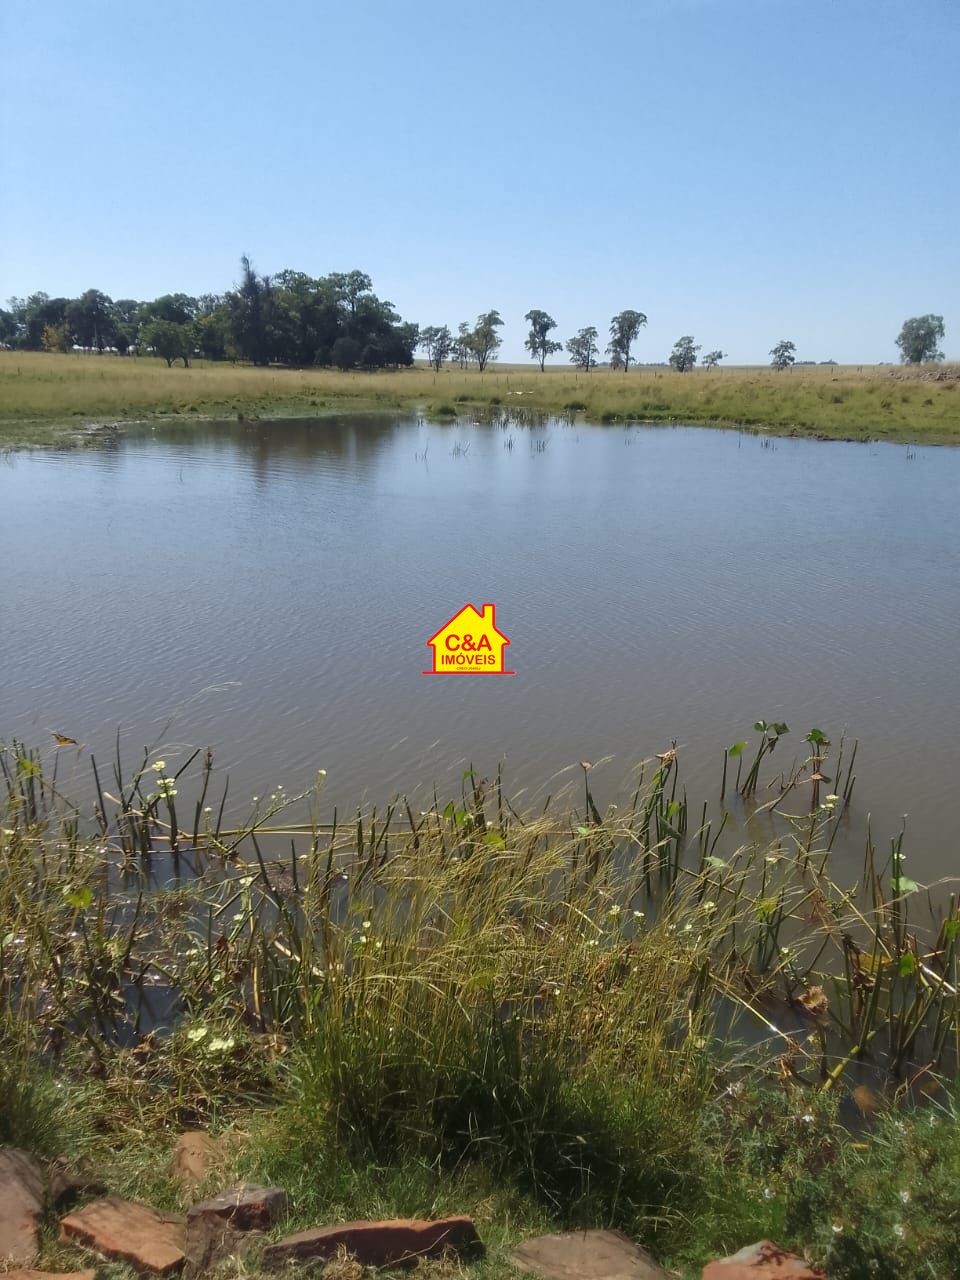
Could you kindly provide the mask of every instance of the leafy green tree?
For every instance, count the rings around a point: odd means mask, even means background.
[[[712,369],[716,368],[721,360],[726,359],[726,354],[721,350],[717,349],[706,354],[703,358],[703,363],[704,367]]]
[[[143,304],[133,299],[121,299],[113,302],[111,309],[111,319],[113,334],[113,344],[120,354],[125,354],[136,344]]]
[[[697,354],[701,348],[700,344],[695,344],[692,336],[686,335],[677,340],[669,357],[669,364],[680,373],[685,372],[696,364]]]
[[[331,350],[331,362],[338,368],[345,371],[355,368],[360,362],[363,354],[363,349],[357,340],[347,335],[343,335],[335,341]]]
[[[157,355],[165,359],[169,368],[176,359],[182,359],[185,367],[189,366],[189,360],[193,353],[193,330],[191,324],[180,324],[166,320],[152,320],[143,325],[140,332],[140,341]]]
[[[161,296],[151,302],[143,303],[139,314],[141,321],[163,320],[171,323],[182,324],[191,324],[199,313],[197,298],[181,293],[176,293]]]
[[[770,351],[772,358],[771,365],[779,371],[789,368],[795,363],[795,343],[787,340],[781,340]]]
[[[447,326],[428,326],[420,331],[418,345],[426,351],[429,364],[439,373],[445,360],[449,357],[453,344],[453,338]]]
[[[560,352],[563,348],[561,342],[551,339],[548,335],[556,326],[556,322],[544,311],[535,309],[527,312],[524,318],[531,326],[524,345],[534,359],[539,362],[541,372],[544,371],[545,361],[548,356]]]
[[[113,316],[113,300],[98,290],[89,289],[80,298],[69,301],[66,311],[66,319],[77,345],[89,350],[96,349],[101,354],[107,346],[113,344],[114,331]]]
[[[610,326],[610,342],[606,350],[614,366],[628,372],[631,356],[631,348],[639,333],[641,327],[647,325],[647,316],[643,313],[633,310],[626,310],[613,317]]]
[[[73,337],[70,326],[65,323],[58,325],[49,325],[44,328],[42,339],[42,349],[47,352],[68,352],[72,350],[73,344]]]
[[[497,310],[492,310],[480,315],[474,328],[466,334],[464,340],[470,355],[477,363],[480,373],[484,371],[489,359],[496,359],[496,353],[503,341],[496,330],[504,324]]]
[[[0,308],[0,347],[8,348],[14,346],[17,336],[17,324],[13,311]]]
[[[459,363],[461,370],[465,370],[471,358],[471,352],[469,341],[470,330],[467,322],[460,322],[457,334],[453,339],[451,354],[452,359]]]
[[[588,372],[596,365],[599,355],[599,348],[597,344],[598,332],[595,327],[589,326],[578,331],[576,335],[567,341],[566,348],[570,355],[570,360],[575,366]]]
[[[896,341],[901,353],[901,361],[907,363],[920,363],[944,360],[944,354],[938,344],[944,339],[945,329],[943,316],[928,314],[906,320]]]
[[[267,366],[270,358],[270,335],[268,331],[273,317],[273,298],[270,278],[258,276],[248,256],[241,257],[242,278],[240,285],[227,296],[230,319],[231,336],[239,354],[256,365]]]
[[[15,345],[21,349],[37,351],[42,349],[43,332],[49,326],[57,327],[66,323],[68,298],[51,298],[44,292],[38,292],[26,298],[10,298],[9,303],[16,327]]]

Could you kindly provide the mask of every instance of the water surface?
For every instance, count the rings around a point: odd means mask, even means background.
[[[489,775],[502,760],[512,789],[530,801],[579,777],[578,760],[611,758],[594,776],[601,797],[616,798],[636,761],[678,740],[692,793],[716,796],[722,750],[761,717],[788,721],[787,755],[802,754],[802,734],[815,725],[861,738],[854,797],[859,820],[870,810],[879,838],[893,834],[907,811],[911,874],[928,879],[957,871],[956,838],[947,806],[956,789],[957,625],[960,615],[960,451],[777,439],[694,428],[426,423],[407,417],[201,426],[186,432],[160,428],[85,451],[14,454],[0,464],[0,735],[49,746],[54,729],[106,757],[119,725],[131,761],[147,743],[176,760],[191,746],[212,747],[237,797],[308,785],[319,767],[342,810],[434,783],[449,789],[470,761]],[[495,602],[515,677],[491,680],[426,678],[427,638],[466,602]]]

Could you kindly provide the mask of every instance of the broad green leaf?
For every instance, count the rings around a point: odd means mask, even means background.
[[[506,845],[504,838],[497,831],[488,831],[483,838],[483,842],[489,846],[500,849],[504,849]]]
[[[920,887],[916,881],[904,876],[895,877],[892,883],[893,892],[896,897],[902,897],[910,895],[919,891]]]
[[[912,952],[905,952],[899,957],[898,966],[899,976],[908,977],[916,973],[917,965],[915,957]]]
[[[739,741],[730,746],[727,750],[728,756],[732,758],[738,758],[746,747],[748,745],[746,741]]]

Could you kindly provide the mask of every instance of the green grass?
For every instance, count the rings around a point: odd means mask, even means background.
[[[506,1277],[511,1242],[551,1227],[618,1226],[691,1276],[706,1259],[767,1235],[829,1261],[834,1275],[956,1276],[960,1189],[952,1079],[957,1072],[959,916],[953,900],[927,920],[919,887],[905,877],[899,843],[884,860],[868,848],[861,884],[840,889],[829,877],[830,849],[852,788],[852,760],[815,731],[774,795],[781,835],[770,845],[723,839],[722,819],[687,801],[673,749],[649,763],[630,804],[600,814],[584,767],[581,790],[537,815],[515,815],[500,780],[464,774],[461,795],[416,814],[400,800],[345,825],[319,821],[323,782],[295,802],[276,792],[230,830],[217,818],[219,783],[202,760],[173,771],[147,756],[135,770],[98,768],[86,801],[64,795],[44,759],[14,742],[0,751],[0,1137],[48,1155],[63,1150],[104,1177],[112,1190],[173,1210],[186,1202],[166,1168],[177,1133],[200,1125],[227,1136],[221,1179],[244,1177],[281,1183],[293,1198],[289,1230],[344,1217],[472,1212],[492,1250],[477,1277]],[[723,808],[749,815],[756,781],[769,797],[768,754],[787,727],[757,721],[753,746],[727,753]],[[807,786],[828,755],[840,800]],[[55,1242],[51,1226],[43,1261],[65,1267],[77,1252]],[[150,880],[177,850],[179,879]],[[857,1098],[863,1115],[852,1129],[847,1122]]]
[[[483,374],[448,367],[438,374],[423,367],[392,372],[345,373],[329,370],[264,369],[198,362],[187,370],[152,358],[0,352],[0,447],[74,443],[97,437],[90,429],[152,418],[273,418],[375,409],[424,409],[443,415],[494,407],[531,409],[550,413],[581,412],[594,421],[680,421],[827,438],[945,444],[960,441],[960,373],[955,366],[912,368],[805,367],[782,373],[767,369],[729,369],[722,372],[635,369],[626,374],[597,369],[586,376],[562,367],[541,372],[520,366],[493,365]]]

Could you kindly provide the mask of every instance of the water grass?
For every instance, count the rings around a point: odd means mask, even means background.
[[[106,355],[0,352],[0,446],[13,447],[103,438],[129,422],[164,418],[188,424],[204,418],[259,419],[330,414],[369,409],[425,411],[443,417],[495,408],[528,408],[555,414],[581,413],[594,422],[690,422],[827,438],[945,444],[960,440],[960,373],[955,366],[929,368],[819,366],[796,368],[785,374],[757,367],[680,374],[661,368],[636,368],[625,374],[602,368],[585,375],[563,368],[548,368],[544,373],[522,366],[490,365],[485,373],[449,368],[437,373],[425,368],[371,373],[251,368],[237,365],[196,362],[190,369],[167,368],[163,360]]]
[[[459,795],[417,811],[400,798],[346,821],[331,807],[320,775],[307,794],[287,797],[280,788],[241,818],[230,817],[211,756],[196,754],[174,769],[148,752],[131,768],[92,762],[90,797],[65,796],[55,764],[15,741],[0,750],[0,1076],[5,1138],[52,1151],[64,1144],[114,1170],[117,1187],[174,1202],[161,1167],[177,1129],[203,1123],[241,1135],[233,1159],[238,1173],[280,1179],[295,1190],[302,1215],[333,1204],[421,1213],[430,1204],[491,1205],[504,1242],[511,1211],[525,1223],[618,1225],[672,1259],[745,1242],[743,1231],[820,1240],[822,1257],[837,1241],[823,1214],[837,1212],[842,1169],[890,1162],[896,1130],[858,1154],[860,1141],[839,1123],[862,1091],[880,1116],[923,1103],[931,1115],[953,1115],[949,1082],[957,1075],[960,1002],[958,901],[945,889],[931,896],[905,874],[902,836],[882,858],[868,837],[859,883],[839,887],[830,876],[830,846],[851,797],[855,750],[833,748],[821,729],[806,734],[802,756],[770,778],[771,737],[779,742],[786,726],[759,721],[753,763],[720,807],[688,798],[673,744],[640,768],[631,800],[601,811],[591,788],[591,762],[582,761],[581,788],[534,815],[515,812],[500,774],[463,773]],[[901,1218],[889,1219],[879,1237],[863,1203],[859,1251],[882,1247],[891,1256]],[[772,839],[748,839],[749,822],[761,809],[778,827]],[[909,1121],[932,1162],[923,1110]],[[821,796],[818,779],[827,766],[838,790]],[[734,1205],[727,1185],[732,1177],[751,1193]],[[737,1131],[752,1108],[762,1132]],[[789,1186],[788,1167],[805,1168],[802,1185]]]

